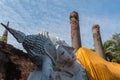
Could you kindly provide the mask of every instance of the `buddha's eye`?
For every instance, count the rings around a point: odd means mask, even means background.
[[[60,56],[64,55],[64,53],[63,51],[60,55],[62,55]]]

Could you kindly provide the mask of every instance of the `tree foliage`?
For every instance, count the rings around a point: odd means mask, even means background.
[[[120,33],[117,33],[113,35],[112,38],[112,39],[105,41],[104,45],[102,46],[104,46],[105,54],[108,60],[112,62],[115,62],[120,63]]]

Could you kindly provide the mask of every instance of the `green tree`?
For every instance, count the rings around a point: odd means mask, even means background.
[[[109,40],[105,41],[103,47],[104,45],[104,50],[107,58],[109,61],[114,62],[120,63],[120,33],[117,33],[113,35],[111,40]]]

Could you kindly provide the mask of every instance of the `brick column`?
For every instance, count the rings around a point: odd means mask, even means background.
[[[71,37],[72,47],[76,50],[82,46],[81,41],[80,33],[79,22],[79,17],[77,12],[73,11],[70,15],[70,19],[71,31]]]
[[[105,59],[106,59],[103,47],[100,33],[100,28],[98,24],[94,24],[96,25],[93,25],[92,29],[94,42],[95,50],[98,55]]]

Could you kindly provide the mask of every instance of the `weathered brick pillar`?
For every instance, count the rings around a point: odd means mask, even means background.
[[[80,33],[79,22],[79,17],[77,12],[73,11],[70,15],[70,19],[71,31],[71,37],[72,47],[76,50],[82,46],[81,41]]]
[[[98,55],[105,59],[106,59],[103,47],[100,33],[100,28],[98,24],[94,24],[96,25],[93,25],[92,29],[94,42],[95,50]]]

